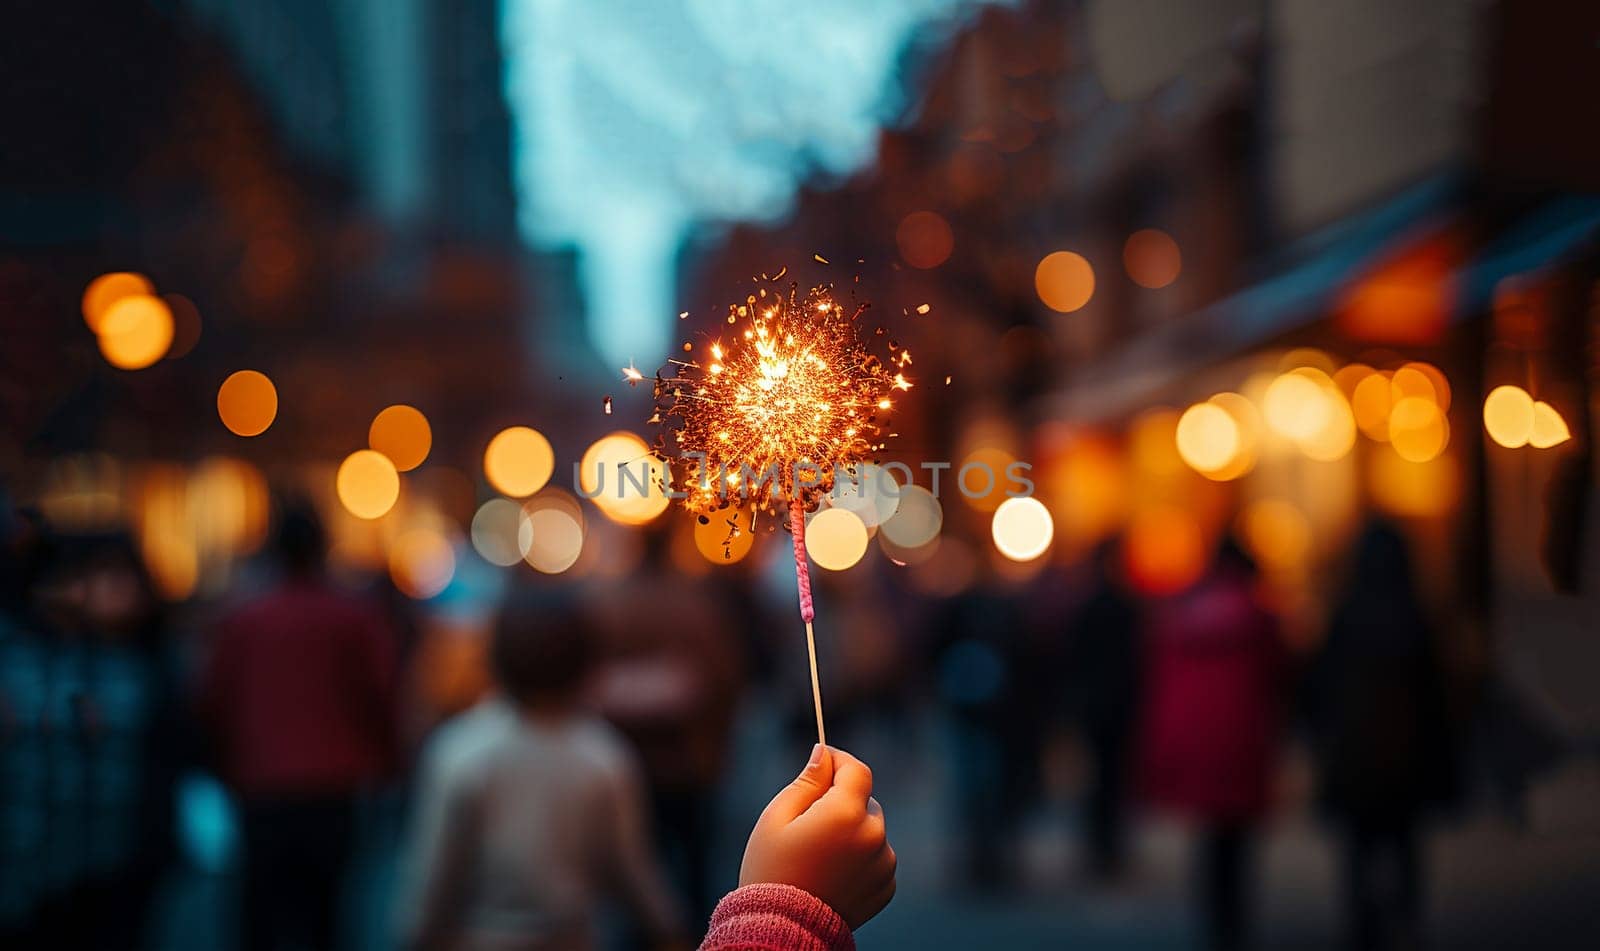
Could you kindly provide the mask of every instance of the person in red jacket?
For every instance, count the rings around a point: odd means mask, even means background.
[[[740,887],[723,898],[716,908],[700,951],[853,951],[853,931],[885,908],[895,893],[896,855],[887,840],[883,810],[872,796],[872,771],[847,752],[818,744],[800,775],[773,798],[755,825],[745,851],[740,873]]]
[[[219,624],[202,677],[200,705],[221,777],[235,797],[240,821],[243,872],[242,947],[251,951],[290,947],[329,948],[335,944],[342,879],[351,855],[356,796],[390,775],[397,759],[397,644],[377,608],[333,586],[323,568],[325,539],[320,521],[311,507],[291,504],[282,511],[274,535],[274,550],[284,573],[276,588],[234,610]]]
[[[1225,542],[1208,574],[1187,590],[1153,606],[1148,622],[1142,732],[1141,767],[1144,790],[1152,802],[1199,825],[1196,884],[1209,947],[1221,949],[1245,946],[1247,939],[1249,865],[1254,828],[1268,811],[1281,731],[1284,658],[1277,620],[1258,595],[1258,575],[1251,559],[1232,541]]]

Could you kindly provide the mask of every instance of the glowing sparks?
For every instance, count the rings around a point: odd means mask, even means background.
[[[747,485],[754,507],[773,512],[779,503],[795,499],[808,508],[832,487],[834,471],[849,469],[882,449],[883,417],[892,406],[891,394],[913,387],[900,368],[910,364],[910,355],[891,340],[887,359],[870,352],[857,329],[866,304],[843,305],[835,299],[831,285],[818,286],[803,294],[792,284],[787,295],[764,290],[728,307],[728,335],[704,345],[705,360],[670,360],[671,378],[656,378],[657,421],[677,418],[670,436],[680,461],[673,473],[674,488],[688,493],[685,505],[698,513],[737,504],[738,486]]]
[[[624,380],[631,385],[635,385],[644,380],[643,374],[631,363],[626,367],[622,368],[621,372]]]

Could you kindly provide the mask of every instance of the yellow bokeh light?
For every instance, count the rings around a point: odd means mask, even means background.
[[[1484,425],[1491,438],[1498,444],[1507,448],[1517,448],[1527,444],[1532,437],[1535,421],[1534,402],[1529,394],[1519,386],[1503,385],[1495,388],[1486,397],[1483,408]]]
[[[608,517],[621,524],[637,525],[649,522],[665,511],[670,502],[665,493],[666,463],[651,452],[642,438],[632,432],[620,431],[603,437],[592,444],[585,452],[580,463],[579,481],[584,493]]]
[[[359,450],[350,454],[339,467],[336,478],[337,495],[346,509],[356,517],[369,520],[379,518],[391,510],[398,498],[399,490],[399,476],[393,464],[386,456],[371,450]]]
[[[527,541],[525,559],[530,566],[545,574],[560,574],[573,566],[582,552],[584,541],[583,525],[565,507],[550,505],[528,513],[522,524],[522,538]]]
[[[1331,412],[1323,389],[1315,380],[1304,374],[1291,372],[1280,375],[1269,385],[1263,398],[1263,412],[1269,426],[1279,433],[1297,442],[1312,438],[1324,427]]]
[[[1354,446],[1356,426],[1349,404],[1331,377],[1319,369],[1304,365],[1279,376],[1267,387],[1263,399],[1263,411],[1269,425],[1279,433],[1291,439],[1306,456],[1319,461],[1335,461],[1346,455]]]
[[[1229,481],[1242,477],[1253,469],[1257,461],[1262,423],[1260,412],[1248,398],[1236,392],[1221,392],[1212,396],[1208,402],[1221,408],[1232,418],[1238,434],[1238,450],[1224,467],[1202,473],[1208,478],[1215,481]]]
[[[1123,261],[1128,275],[1136,284],[1149,289],[1163,288],[1173,283],[1181,273],[1182,261],[1178,245],[1170,235],[1157,229],[1145,229],[1135,232],[1127,239],[1123,251]]]
[[[843,571],[857,564],[865,553],[869,540],[867,527],[853,511],[839,508],[829,508],[820,511],[810,519],[806,531],[806,548],[811,560],[819,567],[832,571]]]
[[[388,407],[378,413],[369,428],[369,448],[386,455],[400,472],[413,470],[426,459],[431,449],[431,428],[424,414],[410,405],[397,404]]]
[[[485,475],[491,485],[502,494],[515,498],[526,497],[540,490],[549,480],[554,468],[554,457],[550,442],[539,432],[526,426],[515,426],[503,430],[492,439],[485,451],[483,463]]]
[[[153,295],[155,291],[154,285],[143,275],[130,272],[111,272],[98,277],[87,286],[82,299],[82,312],[88,327],[98,335],[102,332],[105,317],[112,306],[125,297],[139,295]]]
[[[170,308],[159,298],[146,294],[132,294],[119,299],[106,310],[99,326],[99,347],[106,360],[118,368],[132,370],[145,368],[159,361],[167,352],[173,341],[174,325]]]
[[[1394,372],[1393,385],[1405,395],[1423,396],[1432,400],[1443,413],[1451,407],[1452,391],[1445,375],[1434,365],[1419,361],[1413,361],[1406,364]],[[1395,399],[1401,399],[1400,394],[1396,394]],[[1422,381],[1426,381],[1425,389]]]
[[[454,551],[449,539],[439,532],[431,529],[414,529],[403,534],[394,542],[389,554],[389,570],[395,585],[412,599],[425,600],[435,597],[446,588],[454,576],[456,564]]]
[[[1049,548],[1054,535],[1054,524],[1050,512],[1038,499],[1031,497],[1008,498],[996,509],[991,525],[991,535],[996,548],[1001,554],[1012,561],[1027,562],[1036,559]]]
[[[1094,272],[1088,261],[1081,255],[1068,251],[1056,251],[1044,257],[1036,267],[1035,278],[1036,291],[1041,301],[1052,310],[1062,313],[1074,312],[1086,305],[1093,295],[1095,284]]]
[[[1544,401],[1536,401],[1533,406],[1533,423],[1528,442],[1530,446],[1541,449],[1556,446],[1571,439],[1571,433],[1564,419],[1554,407]]]
[[[1411,462],[1426,462],[1438,456],[1448,443],[1448,423],[1432,397],[1408,396],[1398,400],[1391,411],[1389,423],[1389,438],[1395,452],[1402,458]]]
[[[742,561],[754,546],[755,534],[751,527],[751,512],[744,508],[729,508],[722,510],[694,516],[693,538],[696,549],[705,560],[713,564],[728,565]]]
[[[218,390],[217,402],[218,414],[226,428],[237,435],[247,437],[259,435],[271,426],[279,409],[276,388],[267,376],[255,370],[239,370],[227,377]]]
[[[1389,418],[1393,402],[1392,389],[1389,377],[1381,373],[1374,373],[1361,379],[1356,385],[1351,395],[1351,406],[1357,426],[1367,437],[1385,443],[1389,437]]]
[[[1234,461],[1241,448],[1241,438],[1239,428],[1232,415],[1216,403],[1206,402],[1192,405],[1181,416],[1176,427],[1175,442],[1179,454],[1190,467],[1204,474],[1225,469]]]

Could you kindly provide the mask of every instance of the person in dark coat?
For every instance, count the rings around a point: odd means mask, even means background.
[[[1124,868],[1127,784],[1139,700],[1140,678],[1139,612],[1136,604],[1116,578],[1117,543],[1108,541],[1094,552],[1092,589],[1071,623],[1066,662],[1068,682],[1072,684],[1073,709],[1094,767],[1085,803],[1085,831],[1089,873],[1102,881],[1114,879]]]
[[[1224,544],[1211,570],[1191,588],[1154,605],[1147,630],[1141,761],[1144,790],[1154,804],[1191,820],[1199,829],[1196,857],[1196,888],[1208,948],[1235,948],[1247,945],[1251,853],[1257,827],[1268,811],[1279,752],[1284,657],[1277,620],[1258,595],[1258,577],[1253,561],[1232,540]]]
[[[1345,594],[1333,613],[1326,639],[1310,667],[1302,698],[1311,744],[1320,772],[1320,800],[1342,836],[1349,947],[1373,949],[1413,946],[1419,929],[1423,889],[1417,827],[1427,808],[1444,800],[1452,787],[1452,750],[1442,674],[1431,631],[1417,594],[1405,540],[1392,526],[1374,522],[1360,537]]]

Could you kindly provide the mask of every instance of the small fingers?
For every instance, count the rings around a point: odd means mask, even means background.
[[[841,790],[865,802],[871,795],[873,786],[872,770],[866,764],[849,753],[836,749],[831,749],[833,769],[833,785],[830,791]]]

